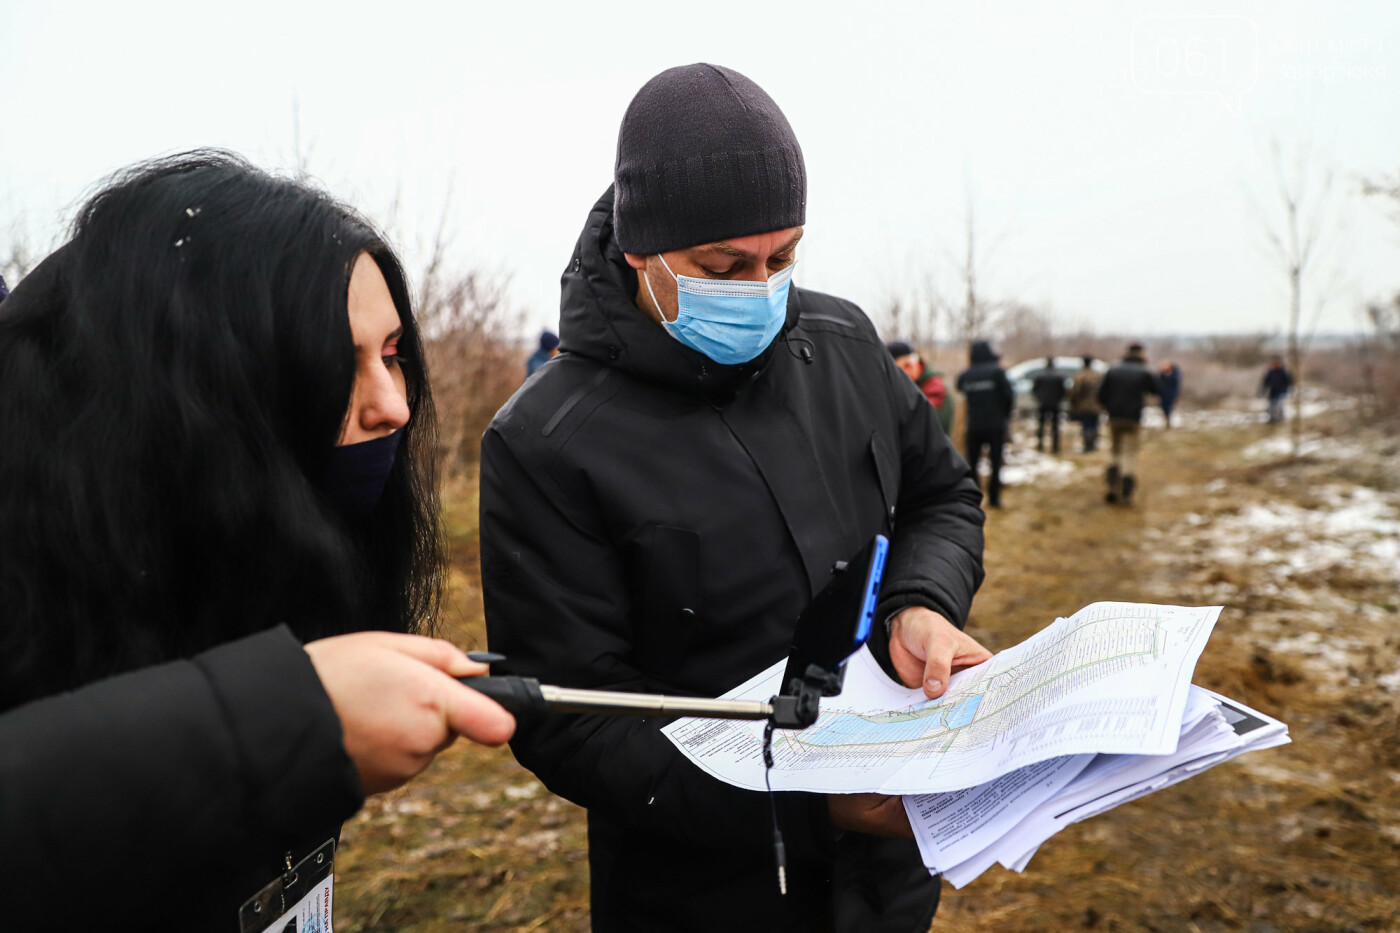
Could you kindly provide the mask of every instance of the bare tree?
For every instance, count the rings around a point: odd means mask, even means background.
[[[1332,170],[1314,164],[1310,149],[1304,145],[1295,146],[1290,158],[1276,138],[1269,142],[1273,188],[1273,210],[1268,209],[1257,199],[1253,200],[1260,228],[1265,236],[1273,258],[1286,277],[1289,295],[1287,343],[1288,365],[1293,377],[1293,408],[1292,429],[1293,451],[1295,457],[1301,444],[1301,398],[1303,346],[1299,338],[1305,298],[1314,303],[1316,320],[1327,300],[1328,291],[1317,284],[1319,246],[1332,231],[1335,188]]]
[[[1361,191],[1366,195],[1380,198],[1385,201],[1389,202],[1387,206],[1392,220],[1400,226],[1400,172],[1394,175],[1370,177],[1361,179]]]
[[[932,300],[941,307],[947,320],[950,335],[961,342],[989,336],[998,329],[998,317],[1011,304],[1004,299],[991,296],[986,285],[987,272],[1004,237],[1004,233],[986,235],[978,223],[973,195],[969,186],[965,191],[965,207],[962,240],[957,250],[948,252],[948,259],[954,270],[956,289],[950,289],[946,294],[938,291],[931,276],[926,283]]]
[[[1366,313],[1379,341],[1387,350],[1400,354],[1400,293],[1396,293],[1388,301],[1367,303]]]
[[[509,276],[472,270],[458,274],[440,274],[430,286],[419,289],[431,298],[419,306],[439,420],[441,450],[447,470],[455,473],[467,468],[478,460],[478,441],[494,414],[520,384],[524,375],[524,355],[516,338],[521,328],[523,316],[508,299]]]
[[[988,258],[979,249],[979,238],[972,195],[969,189],[965,194],[965,209],[962,250],[954,263],[960,283],[960,301],[953,306],[952,330],[963,341],[987,335],[997,308],[983,293],[980,273]]]
[[[942,335],[943,322],[948,316],[947,306],[932,277],[928,274],[920,284],[912,288],[890,289],[875,307],[890,339],[903,339],[922,351],[932,350]]]
[[[417,277],[416,299],[438,411],[441,456],[449,473],[467,470],[479,459],[479,439],[494,414],[520,384],[525,370],[517,336],[523,327],[524,314],[509,300],[509,275],[472,268],[460,272],[453,262],[452,198],[448,193],[426,263]]]
[[[314,146],[303,139],[302,133],[299,96],[294,95],[292,105],[293,166],[296,180],[304,182],[310,178],[310,167]]]
[[[1394,416],[1396,411],[1394,403],[1400,395],[1400,292],[1386,300],[1366,303],[1365,313],[1372,332],[1364,336],[1357,346],[1363,390],[1363,405],[1370,417],[1387,413]]]
[[[1002,352],[1010,358],[1029,358],[1054,354],[1057,349],[1057,324],[1053,311],[1046,307],[1036,307],[1020,301],[1008,301],[997,313],[997,332],[1000,338]]]
[[[38,247],[28,224],[26,215],[18,214],[11,221],[8,232],[0,237],[0,275],[12,289],[53,249]]]

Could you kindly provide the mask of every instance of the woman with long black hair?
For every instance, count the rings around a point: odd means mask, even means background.
[[[447,677],[483,670],[447,644],[403,633],[424,632],[440,597],[444,565],[434,480],[434,421],[421,345],[400,263],[368,223],[321,192],[263,173],[231,155],[206,150],[144,164],[119,175],[80,210],[69,241],[19,284],[0,309],[0,792],[0,917],[16,920],[16,897],[62,927],[52,896],[82,888],[84,926],[101,917],[178,918],[190,929],[234,929],[241,905],[328,839],[369,793],[402,783],[458,733],[495,745],[509,737],[514,722],[499,707]]]

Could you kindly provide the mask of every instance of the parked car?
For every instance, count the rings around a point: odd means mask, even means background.
[[[1027,417],[1034,416],[1040,406],[1031,391],[1035,378],[1046,370],[1046,357],[1041,356],[1018,363],[1008,368],[1006,372],[1015,394],[1015,414]],[[1083,367],[1083,356],[1058,356],[1054,358],[1056,372],[1064,378],[1067,390],[1072,377]],[[1093,369],[1101,375],[1109,370],[1108,362],[1095,358],[1092,364]],[[1068,398],[1062,404],[1062,410],[1068,410]]]

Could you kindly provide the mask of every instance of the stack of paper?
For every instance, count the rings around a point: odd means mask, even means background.
[[[996,861],[1022,869],[1040,843],[1064,826],[1183,779],[1241,752],[1287,742],[1286,726],[1190,684],[1191,675],[1221,609],[1096,602],[980,665],[952,676],[946,693],[935,701],[891,681],[864,649],[849,661],[843,694],[823,701],[819,720],[807,729],[774,733],[773,789],[833,793],[875,792],[909,796],[905,803],[928,866],[962,885]],[[669,725],[663,732],[698,766],[727,783],[756,790],[765,788],[761,723],[687,719]],[[782,661],[725,695],[730,699],[765,699],[778,692]]]
[[[1066,826],[1191,777],[1244,752],[1279,746],[1290,741],[1285,724],[1206,689],[1192,686],[1175,752],[1161,755],[1108,754],[1064,756],[1024,767],[981,785],[956,792],[906,796],[903,801],[926,865],[932,873],[939,873],[960,888],[996,863],[1022,872],[1042,842]]]

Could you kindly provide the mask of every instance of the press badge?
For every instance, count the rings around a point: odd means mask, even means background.
[[[288,867],[285,872],[242,905],[239,916],[240,933],[328,933],[332,930],[333,870],[335,839],[329,839],[315,851],[293,866],[288,855]]]

